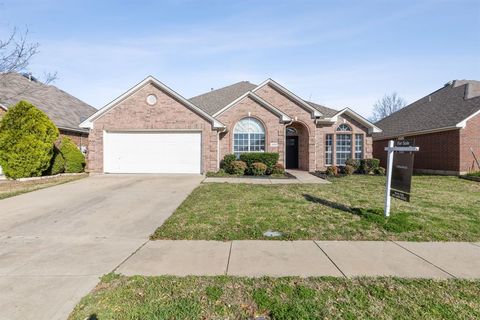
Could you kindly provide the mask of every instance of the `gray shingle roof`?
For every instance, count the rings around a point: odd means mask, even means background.
[[[224,107],[247,92],[254,89],[257,86],[247,81],[243,81],[218,89],[208,92],[191,98],[188,100],[206,112],[210,115],[212,115],[219,111]]]
[[[40,82],[32,81],[20,74],[16,73],[0,74],[0,103],[6,107],[12,106],[21,100],[25,100],[31,103],[41,110],[45,112],[57,127],[88,132],[88,130],[79,128],[79,124],[98,110],[52,85],[46,85]]]
[[[224,107],[247,92],[254,89],[258,86],[247,81],[243,81],[199,95],[191,98],[188,100],[209,114],[212,115],[219,111]],[[321,112],[326,117],[330,117],[337,113],[338,111],[312,102],[306,101],[310,105]]]
[[[470,80],[455,80],[427,96],[411,104],[387,117],[377,122],[376,125],[383,130],[383,132],[374,134],[374,139],[378,140],[382,138],[402,136],[409,133],[453,127],[480,109],[480,81]]]

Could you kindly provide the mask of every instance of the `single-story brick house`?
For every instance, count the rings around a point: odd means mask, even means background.
[[[47,85],[39,81],[27,74],[9,73],[0,75],[0,117],[12,106],[22,100],[28,101],[47,114],[52,121],[58,128],[61,136],[66,136],[72,139],[76,143],[79,148],[87,148],[88,140],[88,130],[77,126],[97,110],[91,106],[67,93],[52,85]]]
[[[334,164],[343,165],[347,157],[367,158],[372,156],[372,133],[380,131],[375,125],[348,108],[338,111],[304,100],[270,78],[258,86],[244,81],[188,99],[183,97],[153,77],[149,76],[88,118],[79,126],[89,129],[88,169],[92,172],[104,173],[201,173],[218,170],[221,160],[225,154],[257,151],[279,152],[280,162],[290,168],[312,171]]]
[[[414,168],[416,172],[425,173],[456,175],[480,169],[477,161],[480,161],[480,81],[470,80],[455,80],[448,83],[443,87],[383,119],[375,124],[383,130],[373,135],[374,157],[381,159],[381,165],[386,166],[386,153],[384,149],[387,145],[389,140],[402,139],[414,139],[416,146],[420,147],[420,151],[415,153]]]

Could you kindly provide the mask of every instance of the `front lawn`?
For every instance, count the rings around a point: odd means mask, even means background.
[[[394,278],[363,278],[347,279],[325,278],[264,278],[256,279],[229,277],[144,277],[140,276],[128,277],[111,274],[104,277],[99,285],[78,304],[70,316],[69,320],[99,319],[103,320],[140,319],[253,319],[337,319],[471,319],[480,318],[480,281],[454,280],[410,280]]]
[[[426,176],[413,176],[412,202],[408,203],[396,199],[392,199],[392,216],[388,219],[383,218],[384,189],[385,177],[375,176],[355,175],[341,178],[334,178],[332,184],[324,185],[296,185],[204,184],[199,187],[189,196],[169,219],[152,235],[152,239],[195,239],[218,240],[266,239],[262,234],[268,230],[281,231],[283,236],[275,239],[359,240],[457,241],[480,241],[480,184],[454,177]]]
[[[34,180],[27,181],[5,180],[0,180],[0,200],[6,198],[29,192],[53,186],[69,182],[83,178],[87,177],[87,174],[81,174],[77,175],[72,175],[60,176],[49,178]]]

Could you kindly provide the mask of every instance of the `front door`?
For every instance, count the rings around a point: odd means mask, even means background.
[[[298,136],[287,136],[286,139],[286,168],[289,169],[294,169],[298,168]]]

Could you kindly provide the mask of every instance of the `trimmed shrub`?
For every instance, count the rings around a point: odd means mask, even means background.
[[[85,165],[85,159],[82,153],[71,139],[65,136],[62,140],[60,147],[60,151],[63,156],[65,160],[65,173],[79,173],[84,171]]]
[[[221,162],[220,167],[225,170],[228,171],[228,169],[233,161],[237,160],[236,155],[232,154],[226,154]]]
[[[328,167],[327,168],[325,174],[329,176],[334,176],[338,175],[338,167],[334,166],[330,166]]]
[[[284,174],[285,172],[285,170],[284,166],[280,163],[276,163],[271,173],[274,174]]]
[[[65,159],[58,148],[54,145],[54,150],[52,158],[50,163],[50,167],[42,174],[44,175],[55,175],[66,172],[65,171]]]
[[[13,179],[28,177],[41,176],[50,166],[53,153],[54,142],[57,140],[59,133],[57,128],[45,113],[26,101],[21,101],[9,109],[0,121],[0,163],[6,176]]]
[[[355,168],[353,166],[349,165],[345,165],[344,169],[343,167],[343,172],[348,175],[352,175],[355,171]]]
[[[234,160],[236,161],[232,161],[230,165],[230,171],[229,173],[237,175],[244,175],[247,168],[246,162]]]
[[[373,158],[369,159],[362,159],[360,162],[359,171],[362,173],[366,174],[370,174],[374,173],[375,170],[379,168],[380,160],[378,159]]]
[[[258,176],[265,175],[265,174],[267,170],[267,166],[263,163],[259,162],[254,162],[251,167],[251,171],[253,175]]]
[[[374,174],[381,175],[385,175],[386,171],[386,169],[382,167],[379,167],[374,170]]]
[[[356,171],[357,170],[359,166],[359,162],[355,159],[350,158],[346,160],[345,163],[346,167],[348,165],[353,167]]]
[[[278,161],[279,157],[279,153],[259,152],[254,152],[250,153],[244,153],[240,154],[240,160],[244,161],[247,165],[247,173],[252,175],[252,164],[258,162],[265,164],[267,167],[266,173],[269,174],[272,172],[275,165]]]

